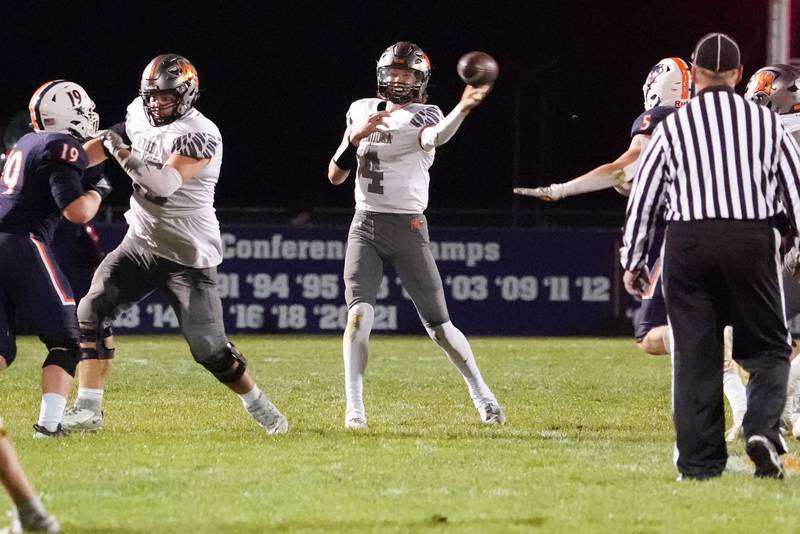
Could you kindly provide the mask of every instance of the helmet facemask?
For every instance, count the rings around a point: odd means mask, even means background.
[[[402,41],[387,48],[378,60],[377,69],[377,76],[378,96],[393,103],[402,104],[409,102],[423,102],[427,100],[427,87],[430,76],[431,65],[427,56],[420,47],[410,42]]]
[[[378,93],[381,97],[394,103],[401,104],[413,101],[421,101],[424,90],[423,88],[426,81],[425,75],[419,71],[412,69],[387,66],[389,67],[379,67],[377,73]]]
[[[199,95],[199,80],[195,68],[186,58],[173,54],[166,54],[154,58],[143,72],[139,93],[141,97],[145,113],[151,125],[156,126],[162,126],[170,123],[182,117],[192,109]]]

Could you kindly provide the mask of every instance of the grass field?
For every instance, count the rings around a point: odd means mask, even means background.
[[[339,337],[238,337],[234,340],[248,357],[254,376],[288,417],[292,428],[287,436],[268,437],[246,415],[239,400],[193,362],[182,339],[175,337],[130,337],[118,339],[117,362],[106,396],[106,429],[98,435],[74,435],[62,440],[33,441],[30,429],[38,414],[38,369],[44,353],[37,339],[21,339],[18,361],[0,376],[0,405],[28,473],[67,532],[476,532],[797,532],[800,503],[800,476],[781,481],[754,479],[741,443],[734,444],[729,469],[721,479],[703,483],[676,481],[672,458],[673,433],[669,413],[669,361],[641,355],[630,339],[475,338],[471,340],[485,376],[504,407],[509,422],[503,427],[482,427],[457,372],[427,337],[374,337],[365,393],[371,429],[361,434],[344,430],[341,355]],[[9,505],[0,497],[0,515]]]

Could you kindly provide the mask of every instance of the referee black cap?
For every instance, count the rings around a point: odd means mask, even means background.
[[[693,64],[699,67],[716,72],[723,72],[738,68],[741,64],[741,58],[738,44],[729,36],[723,33],[709,33],[702,37],[697,43],[692,56],[692,60]]]

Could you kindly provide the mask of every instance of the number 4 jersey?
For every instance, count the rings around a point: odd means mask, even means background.
[[[84,193],[81,183],[82,175],[88,164],[88,156],[77,140],[65,134],[50,132],[26,134],[17,142],[7,156],[0,185],[0,232],[22,235],[31,234],[46,243],[50,241],[64,208]]]
[[[392,112],[385,120],[387,126],[363,139],[358,148],[358,166],[356,174],[355,197],[357,210],[388,213],[421,213],[428,207],[429,169],[434,162],[435,150],[426,151],[421,147],[419,137],[422,129],[436,124],[442,120],[442,113],[438,106],[412,103]],[[371,114],[376,113],[381,100],[377,98],[365,98],[352,103],[347,114],[347,127],[364,123]]]

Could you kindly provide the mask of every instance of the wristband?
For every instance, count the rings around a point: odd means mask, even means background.
[[[356,163],[357,147],[348,141],[345,149],[338,157],[334,159],[334,163],[340,168],[344,170],[351,170],[355,163]]]

